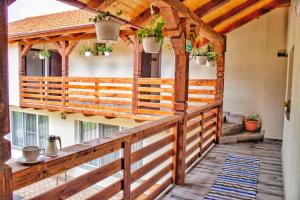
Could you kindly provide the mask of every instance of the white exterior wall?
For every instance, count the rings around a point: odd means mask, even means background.
[[[294,46],[294,59],[292,83],[291,111],[290,116],[290,120],[287,120],[284,116],[284,123],[283,140],[282,153],[283,177],[285,197],[286,200],[295,200],[300,198],[300,137],[300,72],[300,17],[295,15],[294,6],[293,0],[292,5],[289,11],[289,21],[288,34],[287,49],[289,53]]]

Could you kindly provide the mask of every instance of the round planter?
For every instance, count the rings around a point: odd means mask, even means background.
[[[245,126],[246,130],[250,132],[254,132],[258,130],[259,121],[258,120],[254,121],[251,121],[245,120]]]
[[[156,37],[145,37],[147,38],[143,38],[143,47],[145,52],[148,53],[159,53],[161,48],[162,42],[162,41],[161,39],[158,43]]]
[[[84,55],[87,57],[88,57],[92,56],[92,52],[88,51],[87,51],[83,53],[85,54]]]
[[[98,22],[95,24],[97,39],[98,41],[106,43],[112,43],[117,41],[119,36],[120,30],[120,24],[117,22],[113,20],[105,20],[103,21]]]
[[[199,65],[205,65],[207,61],[207,57],[205,56],[197,56],[195,57],[196,61],[196,64]]]
[[[39,59],[46,59],[44,58],[46,57],[41,54],[39,54]]]
[[[111,52],[107,51],[105,51],[104,54],[104,56],[110,56],[111,54]]]
[[[216,61],[207,61],[207,63],[206,63],[208,67],[216,67]]]

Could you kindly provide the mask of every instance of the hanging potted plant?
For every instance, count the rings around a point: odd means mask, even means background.
[[[254,132],[258,130],[259,126],[259,115],[255,114],[251,114],[244,118],[245,123],[245,127],[247,131],[252,132]]]
[[[110,46],[100,45],[102,46],[97,46],[97,49],[98,55],[110,56],[110,55],[113,50],[114,49]]]
[[[140,41],[138,42],[143,44],[144,51],[147,53],[159,53],[161,48],[163,39],[164,39],[163,30],[163,29],[165,25],[165,21],[158,15],[156,15],[152,20],[151,19],[150,26],[146,28],[142,28],[137,31],[137,35],[139,40]]]
[[[79,50],[79,55],[88,57],[92,56],[93,52],[91,47],[83,45]]]
[[[44,49],[42,50],[40,50],[39,54],[39,58],[42,59],[48,58],[52,55],[51,54],[50,50]]]
[[[215,67],[216,65],[217,53],[215,52],[207,52],[207,66],[211,67]]]
[[[97,40],[101,42],[108,43],[116,42],[118,39],[120,31],[120,23],[119,23],[111,17],[110,12],[106,11],[100,11],[98,15],[97,14],[94,18],[90,18],[89,21],[94,23],[95,25]],[[119,17],[122,13],[122,11],[120,11],[115,14]]]
[[[194,48],[192,51],[192,57],[195,58],[197,66],[198,65],[205,65],[207,62],[207,51],[203,49],[199,48]]]

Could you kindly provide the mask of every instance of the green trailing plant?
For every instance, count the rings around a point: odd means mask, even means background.
[[[97,52],[99,52],[103,54],[105,53],[103,52],[112,52],[113,50],[113,48],[111,46],[99,45],[96,47]]]
[[[111,20],[112,16],[111,18],[111,15],[109,11],[101,11],[93,18],[89,18],[89,22],[97,23],[98,22],[107,20]],[[122,15],[123,11],[121,10],[117,12],[116,11],[116,16],[118,16]]]
[[[51,54],[50,50],[46,49],[42,49],[44,50],[40,50],[39,55],[45,58],[49,58],[51,55]]]
[[[93,51],[91,47],[84,45],[82,45],[79,50],[79,55],[83,56],[84,54],[85,56],[85,52],[89,52],[93,53]]]
[[[195,48],[193,49],[192,50],[192,57],[201,56],[207,56],[207,50],[199,48]]]
[[[257,121],[259,119],[259,115],[257,114],[251,114],[247,116],[246,119],[248,121]]]
[[[159,42],[164,39],[163,30],[165,25],[165,21],[159,16],[161,15],[156,14],[151,21],[149,26],[148,27],[144,27],[138,30],[137,33],[138,39],[140,44],[141,43],[142,43],[143,38],[150,37],[155,37],[157,38],[157,42]]]

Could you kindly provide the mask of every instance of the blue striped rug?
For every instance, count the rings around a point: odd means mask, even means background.
[[[260,163],[259,159],[252,157],[248,157],[232,154],[230,154],[226,159],[224,164],[216,180],[212,186],[210,191],[205,198],[205,200],[255,200],[257,191],[257,182],[259,173],[259,169]]]

